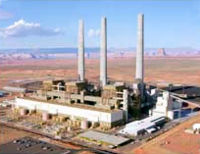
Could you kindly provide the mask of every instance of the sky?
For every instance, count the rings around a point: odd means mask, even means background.
[[[40,48],[63,47],[77,47],[78,29],[78,20],[83,18],[85,26],[85,47],[99,47],[100,29],[101,17],[106,16],[107,18],[107,23],[108,45],[109,48],[126,48],[135,47],[137,42],[137,16],[140,12],[144,14],[145,48],[172,48],[187,47],[199,49],[200,47],[200,1],[196,0],[0,0],[0,49],[15,48]]]

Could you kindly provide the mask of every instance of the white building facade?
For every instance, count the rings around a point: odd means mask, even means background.
[[[26,99],[24,98],[16,98],[16,102],[15,106],[18,107],[25,108],[31,110],[36,110],[43,111],[49,113],[53,115],[58,115],[60,114],[72,117],[77,117],[85,119],[92,122],[97,122],[101,123],[101,122],[110,124],[113,123],[123,120],[123,111],[121,110],[116,110],[108,112],[104,111],[92,110],[90,109],[77,107],[64,105],[60,104],[54,104],[46,102],[39,101]]]
[[[173,98],[171,97],[169,92],[165,91],[162,96],[157,97],[157,101],[156,106],[151,112],[153,112],[149,114],[152,114],[154,116],[165,116],[169,118],[170,119],[174,119],[174,112],[177,111],[178,111],[180,115],[181,113],[181,111],[182,103],[177,101],[173,101]]]

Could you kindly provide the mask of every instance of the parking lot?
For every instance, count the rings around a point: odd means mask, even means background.
[[[56,145],[51,144],[40,140],[34,139],[30,137],[25,137],[23,138],[14,140],[5,144],[1,145],[0,146],[0,154],[8,154],[10,153],[25,154],[29,153],[34,154],[65,154],[74,152],[77,150],[67,149],[63,148]]]

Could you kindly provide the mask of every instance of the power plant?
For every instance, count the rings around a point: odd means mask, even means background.
[[[145,115],[150,115],[154,116],[146,120],[149,121],[149,128],[156,124],[150,122],[156,120],[160,121],[160,120],[166,119],[162,117],[166,117],[173,119],[175,112],[180,111],[182,104],[178,101],[173,104],[170,93],[163,93],[163,97],[160,96],[157,87],[147,88],[146,84],[144,81],[144,15],[139,13],[138,18],[137,37],[136,60],[136,65],[135,80],[132,84],[123,82],[118,82],[108,81],[107,72],[107,21],[106,17],[102,17],[101,22],[100,51],[100,76],[98,84],[90,83],[85,77],[85,59],[84,26],[84,21],[79,19],[78,36],[78,66],[77,70],[78,77],[76,81],[54,80],[44,80],[42,84],[42,88],[38,90],[29,96],[25,95],[22,97],[17,97],[15,106],[18,108],[45,113],[44,119],[49,119],[46,117],[61,115],[67,117],[73,121],[78,119],[84,123],[79,127],[87,126],[86,122],[90,123],[103,129],[108,129],[125,124],[135,119],[139,119]],[[127,132],[130,126],[138,125],[138,121],[137,123],[130,124],[127,129],[120,132]],[[152,110],[151,108],[157,103],[156,108]],[[138,127],[138,131],[140,132],[140,127]],[[136,135],[138,132],[134,132]]]
[[[41,0],[24,1],[0,0],[0,61],[0,154],[174,154],[200,154],[200,50],[197,27],[200,27],[198,1],[172,1],[152,0],[148,1],[132,0],[93,1],[83,0],[76,1],[70,0],[53,0],[49,1]]]
[[[78,77],[77,81],[51,80],[47,80],[43,81],[42,89],[38,90],[32,95],[28,97],[26,96],[20,98],[16,98],[16,106],[19,108],[25,108],[31,110],[39,110],[43,112],[46,112],[52,115],[60,115],[58,114],[66,115],[72,118],[77,117],[94,123],[98,123],[102,127],[110,128],[128,122],[129,115],[134,114],[130,111],[133,110],[137,103],[138,98],[143,97],[143,89],[138,85],[143,85],[144,71],[144,37],[143,14],[139,14],[138,19],[138,37],[136,63],[136,77],[139,93],[133,93],[134,89],[130,86],[125,83],[121,82],[116,82],[111,85],[107,79],[107,21],[106,17],[102,17],[101,22],[100,50],[100,78],[99,87],[89,82],[85,78],[85,69],[84,34],[84,21],[82,20],[79,21],[78,43]],[[140,108],[143,101],[140,101]]]
[[[108,76],[107,54],[108,56],[107,41],[107,26],[108,22],[106,17],[101,17],[100,26],[99,69],[99,76],[96,82],[90,82],[86,77],[86,69],[85,58],[87,54],[85,47],[85,31],[84,20],[79,20],[77,28],[78,29],[77,46],[77,78],[74,80],[57,79],[43,78],[32,82],[25,80],[24,84],[19,86],[13,85],[5,86],[1,92],[1,97],[11,97],[13,94],[12,100],[5,99],[0,105],[2,106],[0,123],[13,127],[24,129],[30,132],[50,137],[59,141],[81,145],[88,146],[90,150],[95,150],[90,148],[93,147],[104,151],[104,147],[111,149],[131,143],[136,147],[167,131],[196,114],[200,109],[199,101],[200,97],[200,87],[182,85],[178,84],[164,83],[148,83],[144,81],[145,72],[144,63],[144,14],[138,14],[137,21],[137,38],[135,60],[136,64],[135,75],[132,82],[118,81],[111,81]],[[25,143],[15,140],[10,145],[19,145],[19,152],[23,146],[25,151],[28,148],[32,149],[29,144],[30,139]],[[193,129],[186,129],[186,133],[199,134],[200,123],[193,124]],[[48,150],[47,147],[41,146],[40,150]]]

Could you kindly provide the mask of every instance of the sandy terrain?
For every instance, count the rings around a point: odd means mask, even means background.
[[[12,61],[8,61],[0,65],[0,87],[6,85],[14,80],[33,79],[58,78],[73,79],[77,79],[77,61],[74,59],[71,60],[67,59],[63,59],[59,60],[34,60]],[[145,82],[161,82],[166,81],[164,82],[180,83],[196,85],[200,85],[200,58],[176,58],[169,57],[167,58],[155,58],[145,58]],[[150,154],[161,153],[168,154],[188,152],[194,153],[199,152],[197,149],[200,149],[199,142],[200,138],[195,135],[187,134],[183,132],[184,128],[189,128],[196,119],[200,123],[200,118],[198,117],[193,119],[191,124],[191,122],[181,125],[151,141],[136,150],[130,149],[130,151],[137,153],[147,154],[152,153]],[[135,59],[131,57],[132,58],[117,58],[108,60],[108,76],[110,80],[134,81],[135,67]],[[86,59],[86,78],[92,81],[99,82],[99,60],[95,59]],[[0,144],[4,143],[15,138],[21,137],[26,135],[28,133],[14,130],[5,129],[1,127],[0,137],[1,139]],[[170,144],[164,144],[167,140]],[[190,146],[188,140],[191,140]]]
[[[52,140],[48,138],[38,135],[31,133],[21,130],[11,128],[1,125],[0,126],[0,145],[11,141],[15,139],[17,139],[27,136],[39,139],[53,144],[60,145],[58,146],[74,149],[78,150],[83,148],[81,146],[75,145],[68,143],[63,143],[58,141]],[[87,152],[89,152],[88,150]]]
[[[1,86],[5,85],[8,81],[12,80],[29,79],[38,79],[52,77],[59,77],[67,79],[77,79],[77,61],[74,59],[63,59],[59,60],[35,60],[13,61],[8,61],[0,65],[0,76]],[[176,58],[171,57],[165,58],[148,58],[148,56],[145,60],[145,81],[147,82],[151,81],[152,82],[163,82],[163,81],[175,83],[196,84],[200,85],[200,58]],[[132,56],[131,58],[117,58],[108,60],[108,78],[111,80],[116,80],[133,81],[135,72],[135,60]],[[99,60],[95,59],[86,59],[86,78],[93,81],[99,81]]]
[[[192,154],[198,154],[200,151],[199,152],[200,146],[200,138],[199,134],[189,134],[184,132],[185,129],[187,128],[191,128],[194,123],[199,123],[200,121],[200,115],[196,115],[198,116],[194,117],[187,121],[181,124],[167,132],[152,140],[142,145],[136,149],[130,151],[135,154],[154,154],[158,153],[167,154]]]
[[[6,143],[15,139],[21,138],[27,136],[33,136],[31,137],[35,136],[33,134],[18,130],[9,128],[2,125],[0,125],[0,144],[2,144]]]

